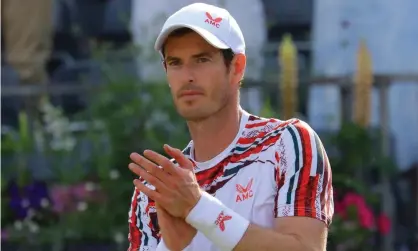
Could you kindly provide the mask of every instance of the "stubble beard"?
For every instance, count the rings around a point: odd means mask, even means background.
[[[224,92],[220,99],[216,103],[216,107],[201,107],[187,111],[187,109],[184,111],[176,105],[176,109],[179,115],[187,122],[200,122],[205,120],[215,115],[227,107],[231,100],[230,94],[226,92]]]

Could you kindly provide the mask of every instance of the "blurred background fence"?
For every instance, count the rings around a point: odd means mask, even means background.
[[[22,9],[23,0],[2,1],[2,68],[1,72],[2,140],[2,247],[9,250],[127,250],[127,217],[132,191],[132,176],[127,169],[129,152],[150,148],[159,150],[165,142],[181,148],[190,140],[185,123],[176,114],[162,70],[152,67],[160,64],[146,40],[152,41],[163,17],[187,2],[166,3],[162,0],[157,7],[155,1],[69,0],[34,0],[50,19],[34,21],[28,29],[19,30],[35,12],[29,4]],[[407,133],[394,127],[391,116],[397,113],[399,99],[393,99],[394,88],[418,94],[418,70],[382,71],[379,53],[373,39],[379,35],[346,35],[355,42],[351,50],[335,57],[350,67],[339,73],[315,70],[327,56],[321,52],[317,33],[323,26],[317,17],[323,8],[337,12],[338,4],[327,6],[324,1],[267,1],[245,0],[254,9],[244,10],[237,8],[235,1],[212,2],[228,7],[242,26],[248,44],[249,72],[241,92],[242,107],[260,116],[281,118],[298,117],[308,121],[321,136],[331,160],[335,192],[335,216],[330,232],[328,250],[418,250],[418,158],[406,158],[402,149],[408,148],[417,157],[418,99],[400,104],[408,116],[401,120],[411,132]],[[339,26],[344,33],[356,18],[341,14]],[[346,48],[349,42],[330,38],[331,42]],[[354,1],[349,7],[340,4],[340,9],[359,8],[359,3]],[[51,43],[50,51],[45,52],[47,47],[33,45]],[[392,55],[394,62],[403,55],[399,52]],[[369,25],[365,20],[352,30]],[[245,21],[247,15],[253,15],[252,24]],[[22,11],[27,11],[17,20],[12,18]],[[11,28],[18,29],[21,35],[12,34]],[[418,24],[409,28],[418,34]],[[323,112],[327,109],[334,110],[334,115]],[[386,9],[407,7],[400,4]],[[407,39],[418,42],[418,35]]]

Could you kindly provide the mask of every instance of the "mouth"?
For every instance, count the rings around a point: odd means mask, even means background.
[[[180,97],[188,97],[199,96],[203,95],[203,93],[199,91],[191,90],[184,90],[186,91],[182,91],[179,96]]]

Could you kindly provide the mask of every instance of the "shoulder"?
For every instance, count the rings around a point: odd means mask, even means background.
[[[300,119],[294,118],[286,120],[282,120],[275,118],[267,118],[259,117],[254,115],[250,115],[244,131],[244,136],[250,137],[259,136],[263,136],[271,138],[279,135],[288,134],[294,137],[301,135],[316,135],[316,133],[308,123]]]
[[[318,135],[314,129],[306,122],[302,120],[298,119],[290,119],[283,122],[280,127],[282,131],[280,137],[280,139],[277,143],[277,147],[282,151],[286,151],[295,155],[303,155],[306,157],[320,153],[325,152],[323,145]]]
[[[282,121],[277,125],[271,133],[276,134],[280,134],[280,139],[277,143],[281,145],[290,146],[301,144],[304,146],[311,144],[321,144],[318,136],[314,129],[306,122],[297,118],[293,118],[288,120]]]
[[[308,140],[310,138],[313,140],[318,137],[317,134],[311,126],[306,122],[300,119],[296,118],[285,120],[281,120],[277,118],[266,118],[250,114],[249,116],[243,132],[242,137],[247,138],[260,138],[269,139],[272,144],[275,139],[277,139],[277,144],[280,138],[288,139],[286,143],[290,144],[301,140],[304,141]]]
[[[280,126],[283,122],[282,120],[275,118],[265,118],[250,114],[249,116],[243,132],[243,136],[249,138],[264,136],[271,136]]]
[[[295,173],[299,170],[309,170],[313,174],[317,173],[318,174],[330,171],[331,167],[324,147],[318,135],[312,127],[307,123],[298,119],[291,119],[283,122],[283,130],[279,139],[276,145],[276,159],[282,170],[293,169]]]
[[[274,118],[261,118],[253,116],[254,123],[259,125],[254,127],[259,135],[257,137],[262,138],[265,145],[273,146],[275,150],[275,159],[279,161],[279,159],[285,160],[284,156],[295,158],[300,161],[306,160],[312,156],[320,155],[321,159],[325,158],[326,153],[320,139],[314,129],[306,122],[300,119],[294,118],[287,120],[281,120]],[[248,125],[252,125],[250,121]],[[251,131],[247,132],[251,134]],[[252,133],[256,133],[253,130]]]

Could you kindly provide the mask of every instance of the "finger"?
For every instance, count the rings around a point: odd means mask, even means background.
[[[136,178],[133,182],[136,188],[141,191],[151,199],[157,202],[161,200],[161,194],[160,194],[156,191],[148,187],[139,180],[137,179]]]
[[[164,149],[168,155],[169,155],[176,160],[181,167],[186,169],[193,170],[193,165],[191,162],[179,149],[175,148],[172,147],[166,144],[164,145]]]
[[[144,156],[150,160],[154,162],[163,167],[164,171],[165,171],[171,174],[177,174],[178,172],[177,168],[169,159],[162,155],[153,151],[149,150],[145,150],[144,152]]]
[[[162,181],[166,184],[170,182],[170,178],[168,174],[162,170],[163,169],[159,167],[154,163],[142,156],[137,153],[132,153],[130,156],[131,160],[141,167],[142,167],[150,174],[156,177]]]
[[[167,187],[165,186],[163,182],[151,174],[147,172],[147,171],[136,164],[134,163],[130,163],[128,167],[129,167],[130,170],[139,176],[152,185],[157,189],[162,192],[166,192],[169,191]]]

